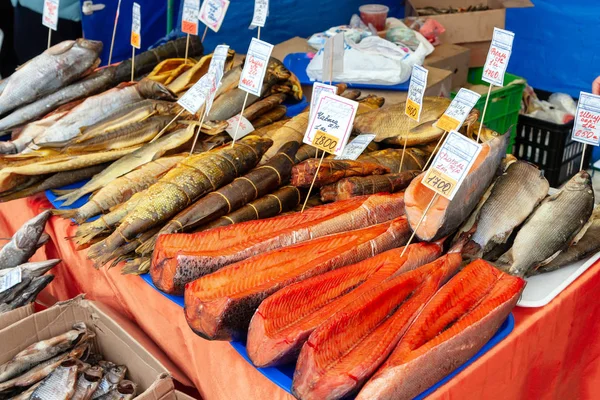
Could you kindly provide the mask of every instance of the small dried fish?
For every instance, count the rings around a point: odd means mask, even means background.
[[[46,377],[33,393],[30,400],[69,400],[74,393],[77,380],[78,367],[76,360],[68,360],[61,363],[50,375]]]
[[[128,369],[124,366],[113,365],[105,369],[105,373],[102,379],[98,385],[91,398],[92,399],[96,399],[108,393],[112,390],[116,388],[119,383],[123,380],[127,370]]]

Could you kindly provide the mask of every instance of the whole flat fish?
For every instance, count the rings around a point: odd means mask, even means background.
[[[64,41],[50,48],[28,62],[13,74],[0,96],[0,116],[24,104],[30,103],[35,100],[51,93],[72,82],[97,65],[98,61],[98,56],[102,49],[102,42],[83,39],[78,39],[74,41]]]
[[[471,238],[478,248],[475,254],[469,254],[475,258],[480,258],[496,245],[505,243],[515,228],[521,225],[548,193],[549,185],[542,172],[535,166],[523,161],[518,161],[511,164],[503,175],[496,180],[490,195],[479,212],[476,229]]]
[[[592,213],[594,205],[594,194],[590,176],[586,171],[581,171],[569,180],[561,191],[545,199],[531,215],[517,234],[512,248],[498,259],[499,266],[512,275],[523,276],[532,268],[536,268],[548,263],[564,249],[565,249],[589,219]]]
[[[47,377],[44,380],[31,395],[31,400],[69,400],[75,391],[75,386],[77,379],[78,366],[76,360],[67,360],[62,363]]]
[[[0,269],[10,268],[15,267],[26,262],[34,253],[37,247],[37,244],[45,228],[45,225],[51,214],[50,211],[44,211],[24,224],[13,236],[9,242],[0,249]]]

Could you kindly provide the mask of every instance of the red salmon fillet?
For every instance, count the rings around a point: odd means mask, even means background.
[[[264,220],[253,221],[224,227],[193,234],[172,234],[159,236],[153,256],[150,272],[155,286],[165,292],[173,294],[182,294],[185,284],[219,269],[227,265],[261,253],[330,234],[362,228],[389,220],[404,214],[403,193],[372,195],[312,208],[303,213],[296,213]]]
[[[387,280],[362,295],[315,330],[301,350],[293,380],[292,390],[297,397],[304,400],[315,399],[335,399],[344,398],[361,387],[364,383],[386,359],[423,306],[436,292],[446,279],[458,269],[462,261],[461,252],[452,252],[430,263],[411,271]]]
[[[411,399],[437,382],[474,355],[494,334],[516,304],[525,284],[523,279],[505,274],[483,260],[477,260],[467,266],[444,286],[429,302],[406,333],[388,359],[366,384],[356,399]]]
[[[343,309],[363,293],[392,275],[407,272],[434,260],[441,255],[442,248],[441,243],[419,243],[410,245],[403,256],[401,256],[404,247],[387,251],[364,261],[329,272],[286,287],[263,301],[252,318],[249,328],[246,348],[250,358],[256,366],[261,367],[277,365],[293,360],[313,330],[337,312]]]
[[[266,297],[291,284],[366,259],[389,249],[403,245],[408,239],[410,232],[405,216],[394,220],[357,230],[326,236],[265,253],[228,266],[212,274],[203,277],[187,285],[185,292],[185,314],[189,325],[197,334],[208,339],[226,340],[243,338],[255,310]]]

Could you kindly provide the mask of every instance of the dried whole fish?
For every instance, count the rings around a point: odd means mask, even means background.
[[[78,39],[74,41],[64,41],[50,48],[28,62],[14,73],[0,96],[0,116],[20,106],[31,102],[39,98],[51,93],[75,80],[91,69],[97,66],[99,53],[102,49],[102,42],[83,39]]]
[[[113,365],[105,369],[105,373],[103,377],[92,396],[91,399],[96,399],[108,393],[112,390],[116,388],[119,383],[123,380],[127,370],[126,366],[118,366],[113,364]]]
[[[46,377],[33,393],[30,400],[69,400],[74,393],[77,380],[78,367],[76,360],[68,360],[61,363],[50,375]]]
[[[272,135],[269,136],[273,141],[273,146],[265,153],[264,160],[266,161],[277,153],[278,149],[286,143],[292,141],[301,143],[308,127],[309,112],[304,112],[299,114],[288,121]]]
[[[309,159],[295,166],[292,170],[292,177],[291,181],[292,185],[299,187],[309,187],[314,181],[314,187],[318,188],[322,186],[337,182],[341,179],[354,176],[380,175],[391,172],[387,167],[381,165],[368,162],[348,160],[341,160],[327,159],[323,160],[315,159]]]
[[[0,142],[0,154],[15,154],[22,151],[38,136],[68,113],[66,110],[65,112],[53,113],[53,114],[42,119],[28,124],[21,130],[19,136],[10,141]]]
[[[530,269],[539,267],[548,263],[562,251],[578,233],[589,219],[592,213],[594,204],[594,194],[590,176],[586,171],[581,171],[569,180],[561,191],[545,199],[531,215],[517,234],[512,248],[498,259],[498,265],[511,275],[524,276]]]
[[[100,400],[127,400],[132,399],[136,396],[137,385],[132,382],[127,380],[122,380],[117,386],[117,387],[106,394],[98,398]]]
[[[321,187],[320,192],[322,202],[340,201],[353,197],[384,192],[393,193],[406,188],[414,178],[422,172],[413,170],[396,174],[376,175],[364,177],[353,177],[343,179],[333,184]]]
[[[376,151],[359,156],[358,161],[362,161],[379,164],[389,168],[391,172],[395,173],[400,172],[400,163],[402,162],[402,171],[411,170],[423,170],[424,167],[427,160],[428,155],[421,150],[416,148],[407,148],[404,155],[404,159],[402,160],[402,154],[403,150],[397,149],[388,149]]]
[[[108,238],[91,246],[87,256],[91,259],[99,259],[102,264],[110,259],[112,252],[126,241],[170,218],[202,196],[232,181],[237,176],[254,167],[260,160],[264,153],[272,144],[271,140],[252,136],[248,136],[232,145],[203,154],[189,156],[166,174],[155,184],[142,193],[144,197]]]
[[[287,112],[287,107],[283,105],[279,105],[260,115],[251,121],[254,128],[257,129],[270,125],[284,118]]]
[[[4,245],[0,251],[0,269],[10,268],[15,267],[26,262],[35,252],[37,248],[37,244],[44,231],[46,223],[51,215],[49,211],[44,211],[24,224],[13,236],[9,242]]]
[[[0,314],[5,312],[10,311],[23,306],[30,303],[34,302],[38,294],[54,279],[54,275],[45,275],[40,277],[34,278],[30,284],[11,302],[0,305]]]
[[[89,400],[97,388],[103,376],[103,371],[101,367],[97,366],[93,366],[86,369],[79,375],[75,388],[75,392],[70,400]]]
[[[287,95],[281,93],[277,93],[264,98],[259,100],[245,109],[243,115],[243,116],[250,121],[253,121],[257,117],[272,109],[282,103],[286,99]]]
[[[27,286],[31,283],[34,278],[41,276],[58,264],[62,260],[58,259],[27,263],[18,266],[14,268],[8,269],[0,270],[0,276],[10,273],[16,268],[21,269],[21,282],[14,286],[4,291],[0,292],[0,303],[8,303],[13,301],[20,294],[24,291]]]
[[[86,194],[91,193],[105,186],[117,178],[161,156],[169,150],[177,148],[190,140],[194,133],[194,129],[191,125],[190,127],[175,132],[169,135],[160,138],[154,142],[146,144],[127,155],[117,160],[102,172],[94,177],[82,187],[60,197],[56,200],[64,201],[63,205],[70,205],[82,196]]]

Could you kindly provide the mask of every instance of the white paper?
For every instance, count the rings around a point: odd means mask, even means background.
[[[344,58],[345,44],[344,33],[340,32],[326,41],[324,48],[322,69],[323,71],[323,81],[333,81],[335,76],[343,73],[344,69]]]
[[[226,132],[233,138],[237,140],[242,138],[255,130],[253,126],[250,121],[249,121],[244,117],[240,114],[239,114],[227,120],[228,124],[228,128],[226,128]],[[239,129],[237,128],[238,124],[239,120]],[[236,136],[236,128],[238,131]]]
[[[491,84],[498,86],[503,86],[504,78],[509,60],[512,52],[512,47],[515,36],[513,32],[498,28],[494,28],[493,36],[484,67],[482,76],[482,80]]]
[[[311,101],[309,115],[309,122],[312,118],[313,112],[320,97],[324,93],[337,94],[337,88],[336,86],[324,84],[316,81],[313,85],[313,89],[311,97]]]
[[[572,140],[595,146],[600,145],[600,96],[595,95],[581,91],[577,107],[572,135]]]
[[[182,32],[194,35],[198,35],[198,17],[200,5],[200,0],[185,0],[183,7],[182,20],[182,24],[181,28]]]
[[[131,45],[139,50],[141,47],[141,8],[139,4],[134,2],[132,12]]]
[[[215,77],[211,82],[212,84],[207,94],[205,112],[205,116],[208,116],[212,106],[216,92],[220,85],[224,72],[224,66],[228,55],[229,45],[218,45],[215,49],[209,67],[208,73]]]
[[[423,99],[426,87],[427,80],[428,76],[428,70],[418,65],[414,65],[412,71],[411,78],[407,95],[408,99],[419,105],[418,114],[416,118],[419,122],[422,109]]]
[[[55,31],[57,30],[57,27],[59,15],[59,0],[44,0],[43,9],[42,24],[47,27]]]
[[[22,272],[20,267],[15,267],[10,270],[5,274],[0,277],[0,293],[4,291],[9,289],[18,284],[22,281]]]
[[[204,0],[201,7],[198,17],[201,22],[202,22],[215,32],[218,32],[221,26],[224,19],[230,2],[227,0]]]
[[[180,98],[177,103],[187,110],[190,114],[195,114],[205,102],[214,83],[215,76],[211,73],[207,73]]]
[[[264,78],[265,76],[273,46],[273,45],[255,38],[252,38],[244,64],[238,87],[243,90],[249,93],[260,97]]]
[[[255,0],[253,18],[251,24],[251,28],[258,27],[264,27],[268,15],[269,9],[269,0]]]
[[[355,138],[350,142],[346,145],[341,155],[335,157],[335,159],[342,160],[356,160],[364,151],[373,140],[377,136],[374,134],[361,134]]]
[[[480,94],[464,88],[461,88],[447,109],[444,114],[451,118],[458,121],[459,123],[458,127],[454,129],[460,128],[471,111],[481,96]],[[436,124],[437,127],[437,121]]]
[[[325,93],[321,95],[314,113],[304,137],[303,142],[312,145],[314,137],[318,130],[328,133],[338,139],[338,144],[332,153],[339,156],[343,151],[352,130],[354,120],[358,106],[357,102],[332,94]]]
[[[431,172],[434,169],[453,179],[456,183],[450,192],[444,192],[442,187],[437,188],[436,192],[450,200],[452,200],[471,168],[482,148],[480,144],[455,131],[451,131],[442,145],[422,182],[429,188],[428,184],[435,184],[435,182],[429,182]]]

